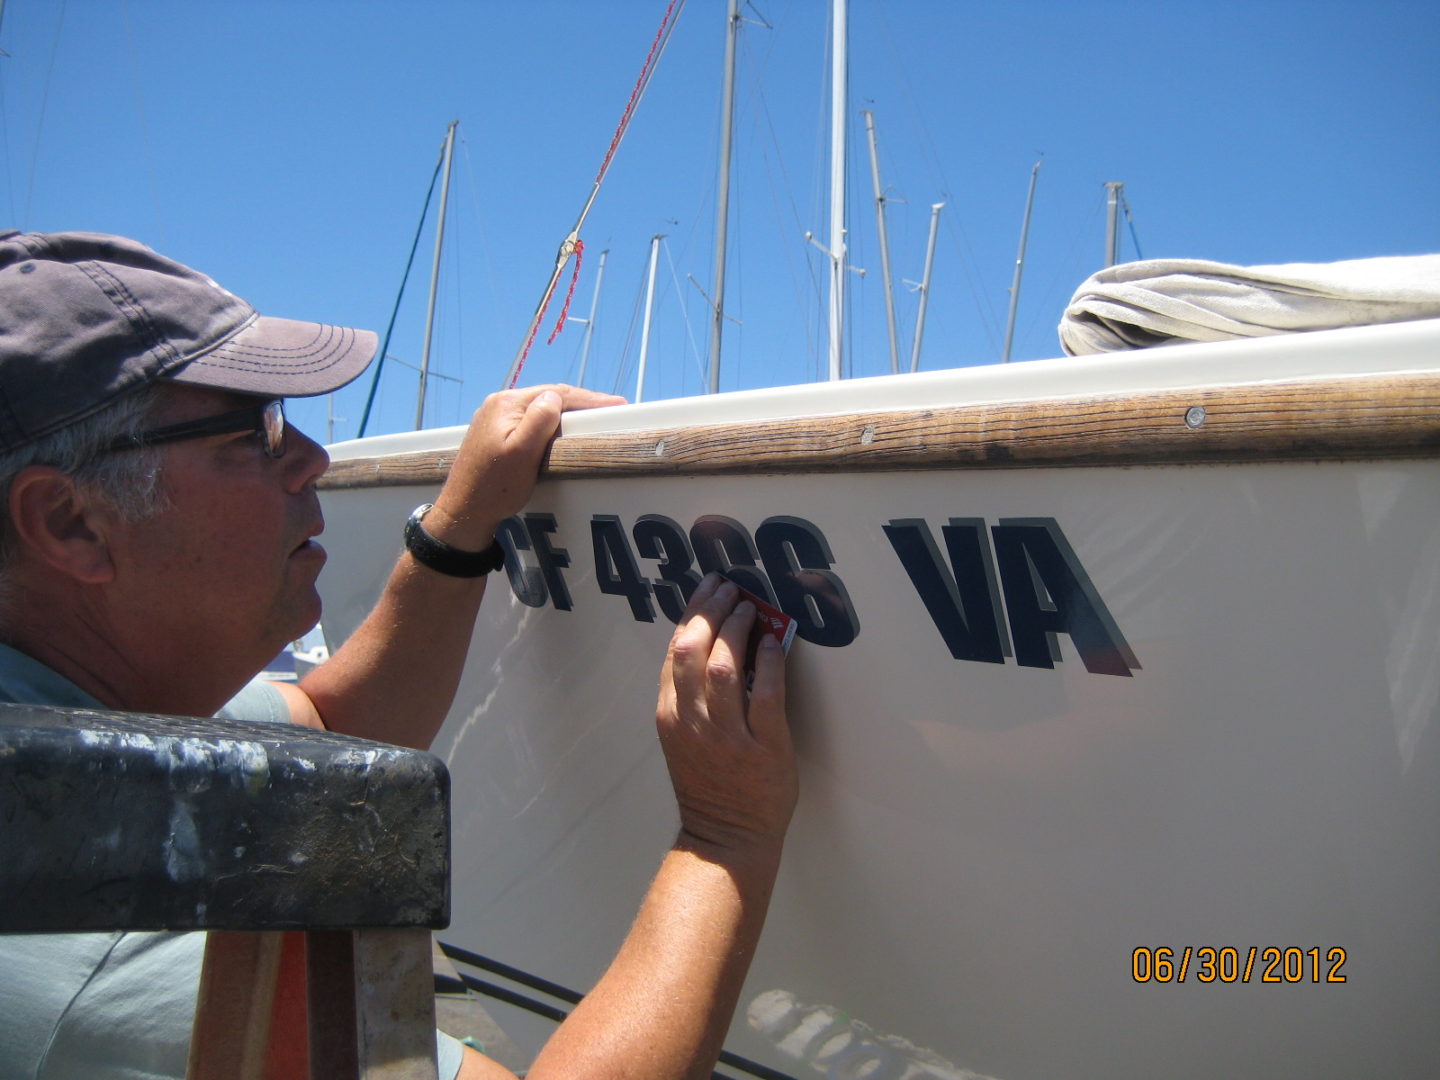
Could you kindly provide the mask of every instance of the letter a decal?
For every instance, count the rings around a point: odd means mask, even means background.
[[[1060,657],[1056,635],[1069,635],[1088,672],[1129,677],[1140,665],[1055,519],[1045,518],[1030,519],[1004,519],[992,529],[996,559],[1005,599],[1016,660],[1022,666],[1051,668]]]

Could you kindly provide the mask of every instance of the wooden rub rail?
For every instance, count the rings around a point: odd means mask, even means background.
[[[1426,373],[1251,384],[1134,394],[796,418],[563,437],[552,444],[544,475],[561,478],[696,474],[881,471],[951,468],[1049,467],[1414,457],[1440,455],[1440,374]],[[453,450],[335,461],[319,486],[331,489],[439,483],[448,472]]]

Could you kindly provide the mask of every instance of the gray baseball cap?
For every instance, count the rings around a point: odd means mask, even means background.
[[[11,450],[91,415],[124,394],[158,379],[272,397],[320,395],[344,385],[360,374],[375,355],[378,339],[373,332],[264,316],[207,277],[124,237],[87,233],[24,234],[13,230],[0,233],[0,450]]]

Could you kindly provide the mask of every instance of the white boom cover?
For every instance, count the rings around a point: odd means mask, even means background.
[[[1061,345],[1071,355],[1140,348],[1173,341],[1212,341],[1440,317],[1440,254],[1351,260],[1325,264],[1301,263],[1247,267],[1194,259],[1162,259],[1133,262],[1102,269],[1082,283],[1065,310],[1059,328]]]

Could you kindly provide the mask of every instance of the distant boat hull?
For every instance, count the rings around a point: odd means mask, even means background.
[[[718,563],[737,567],[802,622],[788,667],[804,789],[770,920],[727,1046],[748,1060],[792,1076],[1014,1078],[1419,1075],[1435,1053],[1440,999],[1440,468],[1440,323],[1425,323],[1228,344],[649,405],[570,419],[530,508],[505,531],[510,582],[492,582],[460,695],[436,749],[451,766],[454,795],[455,922],[442,940],[582,991],[609,962],[676,822],[652,723],[655,676],[686,581]],[[434,490],[459,431],[340,445],[326,494],[325,625],[335,645],[371,604],[398,549],[399,524]]]

